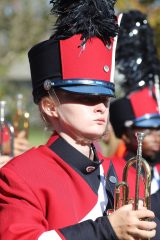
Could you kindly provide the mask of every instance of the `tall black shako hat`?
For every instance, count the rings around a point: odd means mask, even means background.
[[[123,75],[124,73],[125,80],[122,84],[122,87],[125,91],[125,96],[116,100],[111,103],[110,110],[110,120],[114,130],[117,137],[121,137],[127,127],[154,128],[160,128],[160,99],[159,76],[160,66],[156,49],[154,42],[154,34],[153,30],[148,23],[147,19],[145,15],[139,11],[135,10],[131,10],[131,11],[124,13],[122,17],[117,45],[116,58],[116,66]]]
[[[55,32],[50,39],[40,43],[33,47],[28,53],[30,65],[33,90],[33,95],[35,103],[38,103],[43,96],[47,95],[47,91],[52,87],[55,89],[60,88],[69,92],[87,94],[103,95],[114,96],[114,86],[113,79],[116,39],[114,38],[118,32],[118,28],[117,19],[114,12],[114,5],[116,0],[79,0],[75,1],[67,0],[52,0],[53,7],[51,13],[59,15],[58,16],[55,27]]]

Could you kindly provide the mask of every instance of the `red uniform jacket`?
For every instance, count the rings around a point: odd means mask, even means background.
[[[99,153],[94,162],[90,160],[57,135],[52,137],[47,144],[32,149],[12,160],[1,169],[0,178],[0,240],[31,240],[44,239],[53,240],[65,239],[74,240],[117,239],[117,238],[107,218],[100,213],[95,220],[85,218],[92,210],[97,203],[99,186],[100,186],[100,166],[102,166],[106,177],[106,188],[108,200],[107,204],[107,208],[113,207],[113,194],[116,178],[121,181],[122,171],[125,164],[123,160],[116,161],[115,158],[113,162],[109,159],[105,159]],[[134,195],[133,184],[135,181],[135,173],[133,168],[129,175],[129,180],[131,188],[131,195]]]

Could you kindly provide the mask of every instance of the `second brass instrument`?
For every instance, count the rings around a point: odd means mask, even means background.
[[[137,132],[136,136],[137,136],[138,145],[137,150],[137,155],[134,157],[128,160],[123,170],[122,182],[118,182],[116,185],[114,195],[114,209],[108,211],[109,214],[116,210],[122,206],[127,204],[132,203],[135,210],[138,210],[139,200],[143,200],[143,205],[148,209],[150,209],[151,205],[150,201],[151,181],[151,170],[149,165],[146,160],[142,157],[142,142],[144,138],[144,133],[142,132]],[[133,167],[134,163],[136,166],[136,176],[135,191],[134,198],[129,196],[130,192],[128,180],[129,171],[131,167]],[[143,181],[144,187],[144,194],[143,199],[140,195],[140,186]]]

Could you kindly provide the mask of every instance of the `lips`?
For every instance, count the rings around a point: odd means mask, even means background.
[[[106,123],[105,119],[103,118],[98,119],[94,120],[99,123]]]

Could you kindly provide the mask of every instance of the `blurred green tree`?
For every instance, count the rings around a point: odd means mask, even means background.
[[[36,0],[32,1],[22,0],[1,0],[0,5],[0,50],[1,48],[0,55],[0,73],[3,74],[7,71],[7,68],[17,56],[17,55],[22,54],[27,50],[38,41],[43,38],[49,32],[51,27],[49,24],[49,11],[48,9],[49,5],[47,5],[46,0]]]

